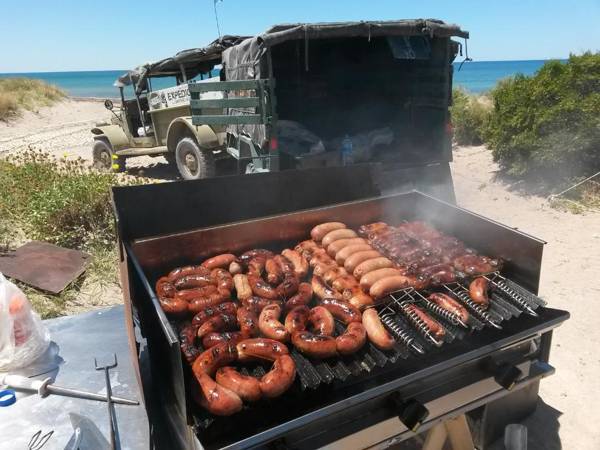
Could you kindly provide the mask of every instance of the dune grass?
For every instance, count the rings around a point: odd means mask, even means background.
[[[26,78],[0,78],[0,120],[7,120],[17,115],[22,109],[33,111],[42,106],[48,106],[66,97],[66,93],[57,87],[49,84],[41,80]]]

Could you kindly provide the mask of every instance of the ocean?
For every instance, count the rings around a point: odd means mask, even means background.
[[[76,97],[90,97],[111,98],[118,97],[118,89],[112,86],[117,77],[126,71],[122,70],[106,70],[104,71],[51,72],[29,73],[0,73],[0,78],[7,77],[27,77],[41,79],[49,83],[54,84],[63,89],[70,95]],[[460,63],[454,63],[454,84],[474,93],[480,93],[490,90],[500,79],[519,73],[530,75],[536,71],[544,64],[545,60],[527,60],[523,61],[501,61],[465,62],[459,70]],[[168,79],[153,80],[153,88],[157,89],[172,86],[174,82]]]

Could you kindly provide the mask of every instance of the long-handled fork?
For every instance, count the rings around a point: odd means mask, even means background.
[[[109,373],[110,369],[117,367],[118,364],[116,354],[113,354],[113,358],[114,362],[103,366],[99,366],[96,358],[94,358],[95,368],[97,370],[104,370],[105,374],[107,403],[109,416],[110,439],[111,449],[114,450],[120,450],[120,443],[118,429],[112,396],[112,391]]]

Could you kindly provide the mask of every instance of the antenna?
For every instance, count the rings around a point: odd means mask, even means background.
[[[217,29],[219,37],[220,38],[221,36],[220,27],[217,9],[217,3],[224,1],[222,0],[214,0],[214,4],[213,2],[214,8],[214,12]]]

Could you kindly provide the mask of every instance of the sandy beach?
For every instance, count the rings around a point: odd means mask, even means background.
[[[555,332],[550,362],[556,369],[557,374],[541,382],[541,401],[537,413],[528,419],[531,449],[597,450],[600,446],[600,431],[595,425],[595,419],[600,417],[600,357],[597,350],[600,343],[600,328],[595,323],[600,315],[600,288],[597,282],[600,270],[597,258],[600,253],[600,214],[592,213],[579,215],[552,209],[544,198],[519,193],[497,178],[497,167],[486,147],[456,147],[452,165],[457,201],[459,205],[547,241],[543,262],[540,293],[550,306],[568,310],[572,318]],[[98,101],[68,100],[52,107],[42,108],[36,113],[26,112],[19,119],[7,124],[0,121],[0,156],[24,150],[31,146],[47,151],[58,156],[79,157],[91,161],[91,127],[95,122],[110,119],[111,113]],[[166,166],[164,158],[133,158],[128,164],[131,173],[162,179],[176,178],[176,171]],[[103,305],[122,302],[119,290],[116,286],[103,299]],[[87,303],[83,301],[70,312],[86,309]]]

